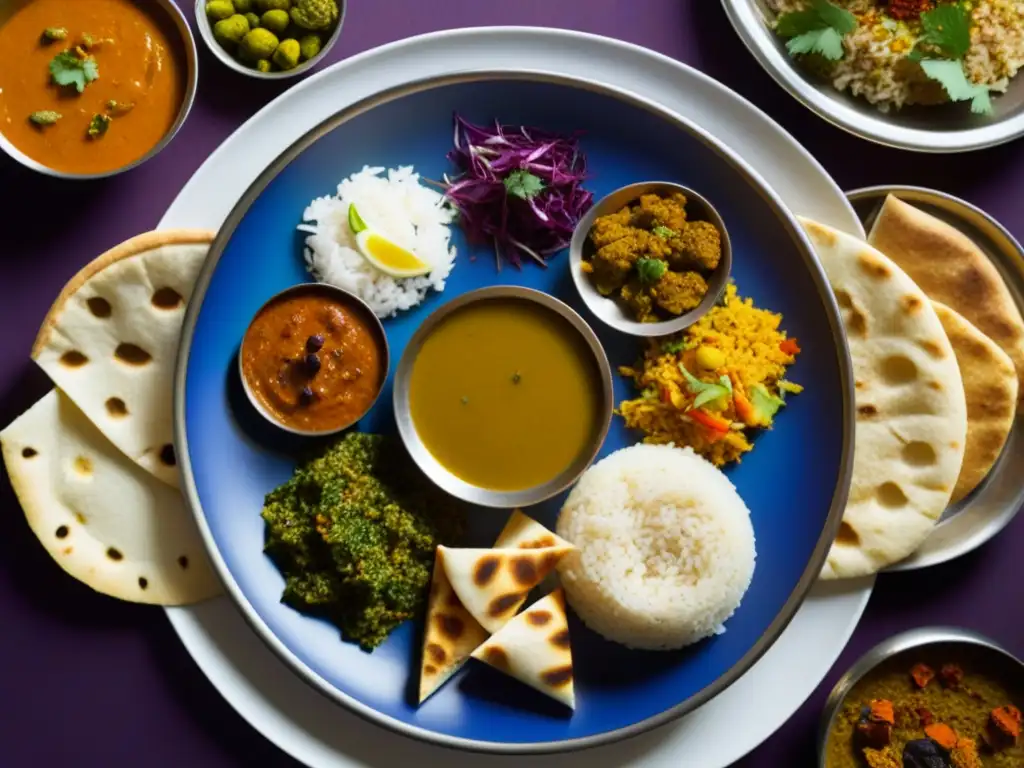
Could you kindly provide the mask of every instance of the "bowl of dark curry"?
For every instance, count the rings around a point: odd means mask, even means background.
[[[8,0],[0,3],[0,150],[31,170],[64,179],[92,179],[110,176],[132,169],[159,153],[174,137],[190,113],[199,75],[195,42],[186,19],[173,0]]]
[[[598,201],[578,223],[570,244],[569,260],[572,280],[589,310],[601,321],[620,332],[641,337],[664,336],[684,330],[708,312],[722,297],[731,273],[732,257],[730,240],[722,217],[710,202],[692,189],[670,182],[642,182],[621,187]]]
[[[371,409],[383,388],[389,365],[389,349],[384,329],[373,311],[359,298],[341,289],[324,284],[299,284],[273,296],[256,313],[243,338],[239,353],[239,367],[243,387],[253,407],[267,420],[289,433],[306,436],[326,436],[340,432],[353,425]]]
[[[1018,768],[1024,764],[1024,745],[1021,735],[1024,700],[1024,664],[994,641],[967,630],[939,627],[915,629],[887,639],[859,659],[835,686],[825,706],[819,739],[819,768]]]

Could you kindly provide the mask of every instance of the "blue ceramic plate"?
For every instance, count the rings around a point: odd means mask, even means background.
[[[315,128],[271,165],[236,206],[218,236],[191,303],[185,326],[176,384],[176,435],[186,493],[226,588],[260,636],[308,682],[356,712],[404,734],[451,746],[499,752],[535,752],[577,749],[632,735],[696,708],[732,683],[769,648],[793,615],[819,571],[845,505],[852,453],[852,375],[836,306],[800,229],[772,192],[741,161],[695,126],[632,95],[566,79],[506,74],[464,76],[415,84],[362,103]],[[732,239],[735,278],[741,293],[764,307],[785,313],[784,328],[799,339],[803,352],[789,375],[806,387],[730,476],[751,510],[759,554],[753,584],[724,633],[681,652],[636,652],[602,640],[571,617],[577,709],[571,713],[532,690],[473,661],[420,708],[415,703],[422,625],[408,621],[371,655],[341,640],[334,626],[297,613],[279,602],[284,580],[263,552],[263,495],[290,477],[301,445],[261,421],[241,393],[236,362],[238,346],[252,316],[272,294],[306,280],[297,225],[309,200],[333,192],[341,179],[365,166],[413,165],[426,177],[439,179],[448,167],[454,110],[482,123],[495,119],[564,131],[583,130],[595,198],[630,182],[655,179],[679,182],[704,194],[720,210]],[[385,321],[393,369],[414,329],[439,305],[465,291],[491,284],[519,284],[553,293],[588,317],[572,285],[565,253],[554,258],[546,271],[530,263],[496,272],[492,253],[471,250],[455,227],[459,258],[444,293],[432,295],[414,310]],[[613,365],[634,361],[639,342],[594,323]],[[358,430],[395,433],[390,382]],[[490,545],[506,514],[483,509],[474,517],[479,546]],[[600,455],[638,441],[616,418]],[[526,511],[552,527],[562,498]],[[616,402],[632,394],[621,379],[615,383]]]

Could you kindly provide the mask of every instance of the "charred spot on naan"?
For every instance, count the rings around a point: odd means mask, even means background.
[[[152,305],[159,309],[167,311],[176,309],[184,304],[184,298],[177,291],[170,287],[163,287],[155,291],[151,299]]]
[[[553,645],[557,648],[564,649],[570,648],[570,638],[569,631],[567,628],[559,631],[552,635],[549,639],[552,645]]]
[[[488,604],[488,616],[495,618],[500,618],[514,612],[525,599],[526,593],[508,593],[495,598]]]
[[[79,368],[85,365],[89,362],[89,358],[84,354],[76,350],[68,350],[61,355],[60,359],[60,363],[67,368]]]
[[[902,449],[901,454],[903,461],[912,466],[929,466],[934,465],[937,461],[937,454],[934,447],[929,443],[922,441],[912,441],[905,444]]]
[[[905,355],[891,355],[882,359],[879,368],[880,377],[888,384],[895,386],[907,384],[917,379],[918,375],[918,368],[914,361]]]
[[[452,640],[457,640],[463,635],[466,629],[465,624],[461,618],[444,614],[440,614],[435,617],[436,626],[440,634]]]
[[[101,319],[106,319],[111,317],[113,313],[113,308],[109,301],[99,296],[87,298],[86,304],[92,315]]]
[[[447,653],[443,647],[436,643],[427,643],[425,650],[426,654],[438,665],[443,664],[447,659]]]
[[[853,526],[843,520],[840,524],[835,541],[838,544],[848,546],[860,546],[860,538]]]
[[[877,280],[884,280],[892,277],[892,270],[878,259],[871,252],[862,252],[858,257],[857,261],[858,265],[863,272],[869,276]]]
[[[499,557],[490,555],[480,559],[474,571],[473,576],[474,583],[479,586],[486,586],[493,579],[497,572],[500,564]]]
[[[547,670],[541,673],[541,680],[547,685],[553,688],[559,688],[565,686],[573,681],[573,667],[570,665],[564,665]]]
[[[535,626],[544,626],[552,620],[552,615],[549,611],[541,610],[531,610],[526,613],[527,622]]]
[[[484,651],[484,661],[497,669],[507,672],[510,668],[509,657],[505,650],[498,646],[491,644]]]
[[[115,350],[114,355],[117,360],[127,365],[134,366],[142,366],[148,364],[152,359],[152,355],[140,346],[132,343],[126,343],[124,342],[119,344]]]

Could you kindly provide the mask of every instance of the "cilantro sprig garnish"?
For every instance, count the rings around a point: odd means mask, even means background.
[[[96,61],[91,56],[81,57],[69,49],[56,55],[49,65],[50,74],[54,82],[60,86],[72,86],[81,94],[88,83],[98,79],[99,73]]]
[[[528,171],[522,170],[515,170],[508,175],[503,181],[508,194],[518,197],[524,200],[530,200],[542,191],[544,184],[540,178]]]
[[[923,33],[908,57],[919,63],[924,73],[931,79],[941,84],[951,102],[971,101],[971,112],[987,116],[992,113],[990,90],[987,86],[971,82],[967,76],[963,61],[971,46],[971,9],[959,3],[946,3],[920,15]]]
[[[838,61],[844,57],[843,38],[857,28],[857,18],[850,12],[826,0],[812,0],[809,8],[780,15],[776,23],[776,31],[780,36],[788,38],[786,46],[790,54],[794,56],[802,54],[815,53],[831,61]]]

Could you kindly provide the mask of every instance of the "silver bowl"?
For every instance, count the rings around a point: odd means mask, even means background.
[[[975,632],[965,629],[939,626],[918,628],[888,638],[864,654],[837,682],[826,701],[821,720],[818,737],[818,768],[825,768],[828,740],[835,720],[852,688],[864,677],[880,665],[899,655],[933,647],[946,646],[963,649],[968,648],[974,653],[988,658],[1012,671],[1015,681],[1014,687],[1024,690],[1024,663],[997,642]]]
[[[180,108],[175,120],[163,138],[144,155],[132,162],[119,168],[97,173],[77,173],[55,170],[25,155],[0,133],[0,150],[25,167],[48,176],[71,180],[88,180],[112,177],[136,168],[161,152],[172,140],[185,122],[192,108],[198,81],[198,57],[195,41],[187,21],[173,0],[153,0],[145,5],[166,14],[174,29],[178,32],[187,70],[185,90]],[[13,11],[30,0],[16,0],[6,3],[0,2],[0,26],[4,23]]]
[[[267,307],[280,299],[296,293],[311,292],[335,297],[363,315],[369,322],[377,337],[382,355],[381,365],[383,373],[374,398],[360,414],[345,424],[325,430],[305,430],[289,426],[281,422],[263,406],[252,390],[245,375],[243,364],[244,340],[253,322],[248,325],[239,347],[237,358],[238,373],[246,396],[252,406],[267,422],[288,433],[306,437],[326,437],[337,434],[349,428],[369,412],[377,401],[384,387],[390,364],[390,356],[388,340],[381,321],[366,302],[354,294],[335,286],[323,283],[302,283],[290,287],[274,295],[261,305],[253,316],[253,320]]]
[[[338,0],[339,12],[338,21],[330,37],[324,40],[320,53],[312,59],[302,63],[290,70],[262,72],[241,63],[222,47],[213,34],[213,27],[204,9],[209,0],[196,0],[195,7],[196,22],[201,36],[207,47],[218,60],[230,69],[252,78],[261,80],[278,81],[302,76],[318,64],[336,43],[340,36],[345,19],[347,0]]]
[[[590,465],[600,449],[609,428],[613,409],[613,386],[611,368],[603,347],[591,328],[576,312],[559,300],[543,292],[516,286],[494,286],[468,292],[440,307],[421,324],[408,343],[397,367],[394,377],[394,409],[399,432],[410,455],[419,467],[438,487],[457,498],[486,507],[506,509],[536,504],[553,497],[573,484]],[[558,315],[580,335],[592,352],[601,377],[592,384],[601,390],[601,421],[594,433],[590,447],[575,460],[572,465],[554,478],[540,485],[516,491],[491,490],[467,483],[444,467],[430,452],[419,437],[411,416],[409,391],[412,368],[424,341],[438,324],[454,312],[476,302],[511,298],[535,303]]]
[[[1006,93],[993,95],[993,116],[972,115],[968,103],[947,104],[932,106],[907,106],[884,113],[862,98],[834,89],[829,81],[811,74],[788,54],[785,43],[771,28],[775,14],[768,0],[722,0],[726,13],[739,36],[761,66],[792,96],[823,119],[854,135],[885,146],[927,153],[965,152],[999,145],[1024,135],[1024,76],[1018,75],[1010,83]]]
[[[683,330],[696,322],[718,303],[726,288],[732,268],[732,253],[728,233],[720,214],[708,200],[689,188],[670,182],[651,181],[631,184],[618,189],[598,201],[578,223],[570,243],[569,266],[574,284],[587,307],[598,319],[615,330],[632,336],[645,337],[666,336]],[[581,266],[588,246],[588,235],[596,219],[613,212],[649,193],[666,194],[681,191],[687,198],[687,219],[710,221],[721,233],[721,261],[708,280],[708,291],[698,307],[675,318],[655,323],[645,323],[635,320],[620,300],[601,295]]]

